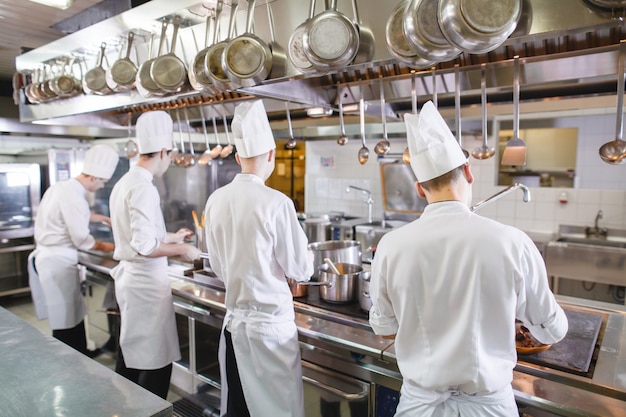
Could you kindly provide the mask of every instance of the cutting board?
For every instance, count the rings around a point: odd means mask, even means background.
[[[551,348],[543,352],[531,355],[518,355],[520,360],[580,375],[588,374],[595,347],[603,320],[603,316],[576,310],[564,309],[566,315],[569,323],[569,329],[564,339],[557,343],[553,344]]]

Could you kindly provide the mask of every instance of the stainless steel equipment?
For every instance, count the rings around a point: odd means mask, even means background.
[[[339,274],[332,272],[328,264],[320,265],[318,275],[319,283],[325,283],[328,285],[319,285],[319,295],[322,300],[333,303],[349,303],[354,301],[357,296],[359,285],[359,279],[363,270],[360,265],[345,263],[334,263],[339,273]]]
[[[0,164],[0,240],[28,237],[34,236],[34,221],[40,200],[41,184],[40,166],[36,164]]]
[[[313,264],[314,268],[313,277],[318,277],[320,266],[325,264],[324,258],[328,258],[335,263],[345,263],[357,265],[361,265],[361,245],[356,241],[325,241],[323,242],[316,242],[308,244],[308,248],[313,254]]]
[[[330,227],[331,223],[328,215],[324,215],[319,217],[308,218],[303,221],[303,226],[304,230],[309,242],[321,242],[329,240]]]

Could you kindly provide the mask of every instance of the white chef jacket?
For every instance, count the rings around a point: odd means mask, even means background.
[[[238,174],[231,183],[217,190],[209,197],[205,209],[207,246],[211,266],[217,276],[224,281],[226,290],[225,301],[227,309],[224,325],[232,334],[233,345],[245,399],[252,417],[304,417],[301,365],[297,331],[294,319],[293,298],[285,277],[301,281],[309,280],[313,272],[313,259],[307,254],[307,239],[300,225],[292,202],[283,194],[264,185],[260,177],[250,174]],[[222,378],[222,414],[226,413],[227,386],[223,336],[220,342],[220,366]]]
[[[156,249],[160,242],[166,241],[166,229],[160,206],[160,197],[156,188],[152,182],[153,176],[147,169],[135,165],[117,182],[112,191],[110,201],[111,220],[115,245],[114,258],[121,262],[110,272],[115,281],[115,288],[121,316],[120,343],[127,367],[146,370],[159,369],[181,358],[179,347],[171,290],[167,267],[167,257],[149,258],[138,254],[148,255]]]
[[[376,333],[384,335],[396,334],[395,348],[398,365],[403,377],[403,393],[398,410],[411,409],[402,401],[423,402],[437,404],[452,394],[452,399],[465,396],[492,398],[509,389],[516,360],[515,339],[515,318],[523,321],[537,339],[545,343],[554,343],[563,338],[567,331],[567,318],[549,288],[544,261],[531,239],[522,231],[472,213],[463,202],[448,201],[429,204],[420,218],[410,224],[386,234],[379,242],[372,266],[370,293],[373,305],[370,311],[370,324]]]
[[[56,330],[72,328],[82,321],[86,313],[86,307],[80,289],[80,278],[77,264],[78,260],[77,249],[90,249],[96,241],[89,231],[90,210],[86,195],[87,191],[77,179],[74,178],[54,184],[46,191],[40,203],[34,227],[34,236],[37,247],[29,259],[29,284],[32,289],[34,302],[39,319],[48,318],[51,329]],[[36,268],[32,268],[33,257]]]

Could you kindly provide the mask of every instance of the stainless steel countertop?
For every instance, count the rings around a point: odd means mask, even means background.
[[[85,416],[98,417],[124,416],[129,417],[160,417],[171,416],[173,411],[172,404],[164,400],[50,336],[46,336],[31,325],[0,307],[0,366],[2,378],[0,393],[1,415],[15,417]]]
[[[565,416],[623,416],[626,409],[626,315],[625,311],[613,310],[609,304],[583,300],[557,297],[562,307],[579,309],[607,316],[593,378],[588,378],[520,361],[514,371],[512,383],[518,403],[553,411]],[[366,320],[329,312],[294,300],[298,330],[303,339],[310,338],[359,354],[371,357],[389,365],[389,371],[398,375],[394,348],[389,341],[374,334]],[[173,295],[216,312],[225,312],[224,293],[210,273],[195,274],[195,278],[185,275],[192,265],[179,262],[171,262],[169,268]],[[88,267],[106,270],[106,262],[93,255],[81,254],[81,262]]]

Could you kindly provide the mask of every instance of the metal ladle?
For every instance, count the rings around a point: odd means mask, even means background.
[[[288,127],[290,139],[288,141],[285,145],[286,150],[287,149],[294,149],[296,145],[296,141],[294,138],[292,124],[289,106],[289,102],[288,100],[285,104],[287,121],[288,121]]]
[[[599,150],[599,155],[604,162],[614,165],[621,164],[626,161],[626,141],[622,140],[623,134],[623,117],[624,85],[625,81],[624,68],[624,62],[626,59],[626,41],[621,39],[619,47],[617,93],[617,109],[616,136],[615,140],[606,143],[601,146]]]
[[[456,139],[464,154],[466,158],[469,157],[469,152],[462,147],[462,142],[461,119],[461,111],[460,88],[460,83],[459,64],[455,64],[455,121],[456,135]]]
[[[417,115],[417,103],[416,84],[415,73],[411,79],[411,92],[412,110],[413,114]],[[409,147],[406,147],[402,155],[402,161],[406,164],[410,164],[411,155],[410,154]]]
[[[221,154],[222,148],[222,147],[219,140],[219,134],[217,128],[216,120],[215,115],[215,109],[216,108],[212,107],[212,120],[214,132],[214,135],[216,139],[216,144],[211,151],[211,154],[210,154],[212,158],[216,158]]]
[[[233,151],[233,145],[231,144],[226,117],[225,112],[223,112],[222,117],[223,122],[227,141],[228,144],[222,150],[220,154],[220,158],[225,158],[229,156]]]
[[[185,157],[185,151],[183,138],[181,126],[179,110],[177,109],[176,113],[177,117],[178,128],[179,136],[181,147],[180,152],[174,157],[174,161],[175,165],[185,167],[186,162]]]
[[[196,156],[193,148],[193,144],[191,132],[191,127],[189,121],[187,109],[185,107],[184,114],[185,118],[188,128],[187,132],[188,134],[189,150],[189,154],[185,154],[185,167],[190,167],[195,166],[196,162]]]
[[[363,165],[368,161],[369,155],[369,150],[366,145],[365,138],[365,107],[364,98],[361,90],[361,96],[359,101],[360,121],[360,131],[361,135],[362,145],[358,152],[358,160],[361,165]]]
[[[486,79],[486,64],[482,63],[481,66],[481,93],[482,115],[482,145],[473,149],[471,154],[475,158],[481,160],[491,158],[495,153],[495,148],[488,146],[487,138],[488,134],[487,131],[487,108]]]
[[[349,138],[348,137],[345,132],[344,114],[343,111],[343,94],[340,93],[339,102],[339,118],[340,122],[341,134],[339,138],[337,139],[337,143],[342,146],[348,143]]]
[[[129,113],[128,116],[128,124],[127,129],[128,141],[125,143],[124,150],[126,154],[127,158],[131,159],[138,155],[138,148],[136,143],[131,137],[131,119],[132,121],[131,113]]]
[[[379,141],[375,146],[374,150],[376,154],[382,156],[388,153],[390,148],[390,142],[388,141],[388,137],[386,119],[385,104],[383,79],[380,77],[380,97],[381,115],[383,130],[383,140]]]
[[[205,141],[206,149],[202,155],[198,158],[198,164],[203,165],[208,165],[212,159],[211,155],[211,151],[209,143],[206,125],[206,121],[202,105],[199,106],[200,113],[202,120],[203,133]]]

